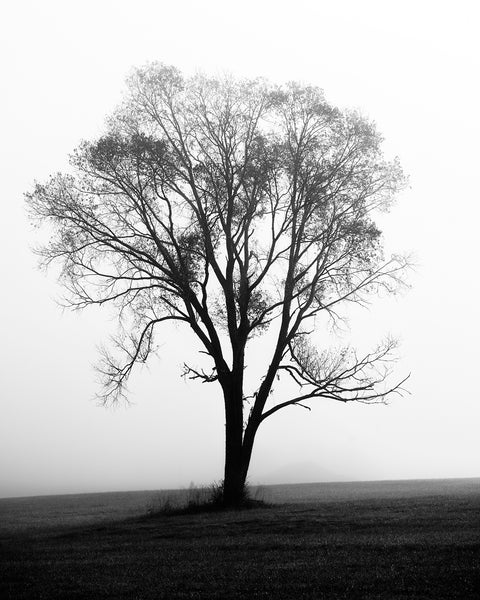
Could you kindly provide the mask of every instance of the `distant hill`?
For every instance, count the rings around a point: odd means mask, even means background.
[[[353,480],[342,474],[328,469],[313,461],[302,461],[287,464],[277,469],[264,472],[253,470],[252,475],[249,479],[252,485],[261,485],[299,483],[305,483],[328,482]]]

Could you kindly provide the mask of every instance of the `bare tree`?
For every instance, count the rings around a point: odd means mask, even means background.
[[[387,162],[380,151],[381,139],[373,124],[354,112],[340,111],[326,102],[320,89],[291,83],[280,88],[263,80],[216,79],[200,75],[185,79],[177,69],[154,63],[133,73],[128,82],[128,92],[122,105],[109,121],[107,133],[95,141],[82,143],[72,157],[70,174],[58,174],[26,196],[33,215],[53,223],[52,241],[40,250],[45,262],[60,261],[70,304],[76,308],[112,302],[119,312],[120,331],[114,354],[105,353],[101,367],[104,402],[117,401],[125,392],[125,384],[135,364],[146,360],[152,350],[154,330],[166,321],[184,322],[193,330],[210,362],[208,369],[185,365],[184,375],[205,382],[218,382],[223,392],[226,426],[226,447],[223,495],[226,505],[241,502],[255,437],[261,423],[279,410],[319,398],[370,403],[384,401],[386,396],[400,390],[401,382],[388,384],[395,343],[389,339],[364,357],[351,350],[315,349],[309,335],[321,314],[337,319],[341,305],[366,302],[369,294],[397,289],[407,262],[402,257],[382,258],[381,235],[372,219],[377,211],[386,210],[405,179],[397,161]],[[267,369],[252,394],[245,393],[245,353],[248,340],[267,331],[274,341]],[[275,404],[271,393],[275,378],[291,377],[299,392]]]

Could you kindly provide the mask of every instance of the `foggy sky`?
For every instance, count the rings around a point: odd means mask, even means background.
[[[105,118],[119,102],[130,69],[156,59],[191,73],[200,70],[213,74],[229,72],[239,76],[265,76],[276,82],[297,80],[322,87],[331,103],[358,109],[376,122],[384,137],[387,156],[398,156],[411,182],[389,214],[381,218],[387,252],[413,252],[418,267],[410,277],[411,289],[394,298],[372,299],[370,310],[351,314],[351,332],[344,332],[341,342],[373,346],[389,332],[401,339],[398,377],[411,373],[408,396],[392,398],[388,406],[345,405],[326,400],[311,402],[312,413],[292,406],[267,420],[258,433],[250,474],[252,483],[301,481],[480,476],[480,405],[477,385],[479,320],[478,236],[479,192],[477,182],[479,165],[480,47],[478,36],[478,9],[475,2],[395,2],[368,1],[224,2],[85,1],[80,3],[19,1],[1,5],[1,115],[2,229],[0,255],[0,496],[71,492],[168,488],[222,479],[224,418],[220,389],[181,379],[181,364],[198,348],[186,329],[166,328],[158,334],[160,354],[130,379],[131,405],[106,410],[93,400],[98,387],[93,365],[98,357],[97,347],[115,330],[115,315],[99,307],[80,313],[64,312],[54,301],[62,296],[53,270],[46,275],[38,270],[31,247],[43,238],[27,221],[22,193],[67,165],[67,156],[80,141],[101,134]]]

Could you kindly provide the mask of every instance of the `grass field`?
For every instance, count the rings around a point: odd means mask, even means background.
[[[280,599],[391,598],[480,599],[480,479],[460,480],[389,482],[268,486],[263,491],[266,500],[274,503],[269,508],[171,516],[146,512],[168,501],[179,501],[189,492],[145,492],[46,497],[0,500],[0,599],[161,599],[198,598],[207,599],[270,598]]]

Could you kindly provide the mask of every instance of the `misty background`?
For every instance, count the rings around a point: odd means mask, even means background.
[[[293,407],[268,419],[258,432],[250,473],[251,483],[279,483],[340,480],[465,477],[480,477],[480,399],[477,385],[479,321],[478,232],[480,212],[478,180],[480,121],[480,42],[478,36],[480,9],[474,1],[441,2],[321,1],[273,2],[118,1],[74,2],[19,0],[0,7],[1,118],[0,355],[0,496],[181,487],[221,480],[224,454],[224,417],[220,388],[181,379],[183,361],[195,363],[196,343],[185,327],[158,330],[159,354],[144,368],[137,368],[130,382],[130,404],[106,410],[95,401],[97,348],[115,329],[115,314],[98,307],[75,314],[56,305],[62,293],[53,268],[47,275],[39,271],[31,248],[46,235],[28,223],[22,194],[34,184],[67,167],[69,155],[81,140],[101,135],[105,118],[121,100],[126,76],[132,68],[156,59],[176,66],[188,74],[199,70],[215,75],[228,72],[241,77],[265,76],[276,82],[295,80],[323,87],[328,100],[341,107],[357,108],[374,121],[385,138],[386,156],[398,155],[411,183],[381,222],[386,252],[413,252],[418,267],[410,276],[411,289],[393,298],[372,298],[371,309],[349,313],[351,330],[343,333],[340,342],[372,347],[389,333],[401,339],[398,379],[411,372],[407,396],[391,398],[388,406],[345,405],[326,400],[311,402],[312,412]]]

